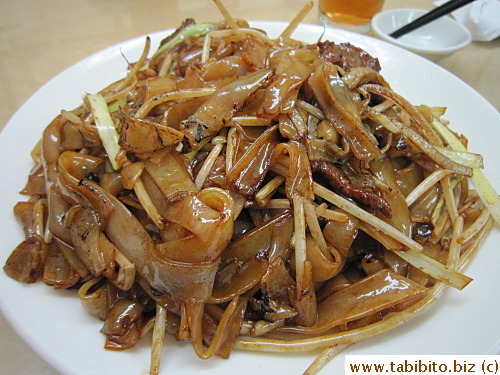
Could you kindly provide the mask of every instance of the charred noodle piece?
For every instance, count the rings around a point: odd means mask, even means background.
[[[277,125],[269,128],[252,144],[241,158],[237,162],[231,170],[227,172],[227,178],[229,184],[235,192],[242,195],[248,199],[253,199],[266,175],[270,165],[273,152],[278,143],[279,138]]]
[[[132,286],[135,280],[135,266],[119,252],[117,248],[108,240],[99,227],[99,221],[93,209],[89,206],[76,205],[78,206],[73,206],[68,216],[67,224],[70,229],[71,237],[74,251],[87,270],[91,272],[93,276],[98,277],[102,275],[106,277],[122,290],[129,290]],[[57,245],[57,241],[52,243]]]
[[[375,137],[364,127],[362,123],[348,88],[341,78],[335,75],[331,64],[324,63],[319,65],[309,78],[309,84],[319,105],[322,110],[325,117],[334,125],[337,130],[348,142],[354,155],[361,160],[370,160],[380,154]]]
[[[199,108],[189,119],[182,123],[184,126],[184,131],[192,147],[196,149],[196,144],[206,137],[216,134],[231,120],[234,113],[241,108],[250,95],[267,82],[273,73],[272,70],[261,70],[242,77],[215,91]]]
[[[171,127],[159,124],[155,122],[144,119],[140,119],[129,115],[122,111],[118,128],[119,139],[118,144],[124,149],[130,152],[139,153],[148,153],[158,151],[183,140],[184,136],[181,132]]]
[[[286,260],[289,253],[290,238],[292,233],[292,224],[293,218],[290,211],[286,211],[246,233],[230,244],[223,253],[220,267],[221,271],[216,275],[212,296],[208,303],[221,303],[226,302],[248,291],[260,282],[268,269],[268,259],[275,259],[279,257]],[[225,272],[226,270],[235,272]]]
[[[287,210],[268,221],[246,233],[230,244],[222,254],[222,265],[228,264],[234,260],[241,262],[245,262],[257,256],[259,252],[265,253],[269,253],[270,258],[274,258],[278,256],[285,258],[285,251],[288,249],[290,238],[282,237],[283,243],[277,243],[276,238],[278,233],[282,233],[291,234],[291,225],[293,217],[290,210]]]
[[[100,276],[106,268],[111,268],[115,265],[111,263],[112,259],[106,259],[105,254],[101,251],[100,238],[100,231],[98,219],[93,209],[87,206],[73,206],[72,213],[70,223],[69,222],[72,242],[76,253],[90,272],[95,276]]]

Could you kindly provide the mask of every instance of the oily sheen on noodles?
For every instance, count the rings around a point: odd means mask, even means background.
[[[343,347],[385,331],[412,318],[438,299],[448,285],[463,290],[472,280],[461,272],[499,216],[498,197],[481,172],[482,156],[468,151],[466,137],[455,133],[445,119],[445,108],[409,103],[382,77],[379,60],[352,44],[321,41],[312,45],[289,38],[312,3],[307,4],[279,37],[273,39],[243,20],[234,19],[220,2],[216,1],[225,19],[216,23],[198,23],[189,18],[152,53],[149,37],[142,55],[123,78],[94,94],[87,94],[79,108],[63,110],[45,129],[32,154],[35,165],[22,192],[29,198],[13,207],[27,237],[12,253],[3,269],[10,277],[29,284],[40,279],[56,288],[74,288],[84,307],[103,323],[106,350],[125,350],[133,347],[152,329],[151,374],[159,372],[161,349],[165,333],[190,343],[199,358],[228,357],[233,349],[286,352],[325,349],[307,373],[312,374]]]

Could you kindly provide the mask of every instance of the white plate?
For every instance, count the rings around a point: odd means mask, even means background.
[[[103,350],[104,337],[99,331],[103,324],[87,313],[80,304],[75,291],[57,291],[41,283],[25,285],[14,281],[0,271],[0,303],[3,313],[22,338],[51,365],[62,374],[94,375],[99,374],[145,374],[149,365],[149,343],[144,340],[134,349],[122,353]],[[443,298],[428,311],[410,322],[387,333],[351,347],[344,354],[471,354],[500,353],[500,305],[497,268],[500,263],[500,253],[495,245],[500,241],[500,231],[495,228],[478,255],[465,272],[475,280],[463,291],[448,290]],[[2,179],[0,189],[0,220],[3,246],[0,261],[3,266],[11,250],[23,239],[21,227],[12,214],[12,208],[17,201],[26,199],[17,193],[24,185],[31,166],[30,151],[39,138],[44,127],[63,109],[71,109],[77,106],[85,92],[95,92],[123,76],[127,65],[122,53],[132,62],[140,56],[145,37],[140,37],[109,48],[89,57],[58,75],[32,96],[11,119],[0,136],[0,172]],[[323,40],[348,41],[363,48],[381,60],[382,72],[393,88],[414,103],[449,107],[446,116],[452,122],[453,128],[466,134],[470,140],[470,149],[485,155],[485,172],[495,187],[500,188],[500,178],[493,165],[500,155],[498,145],[500,137],[500,117],[497,111],[470,87],[437,65],[387,43],[346,31],[327,29]],[[274,374],[279,368],[279,373],[300,374],[307,368],[317,353],[277,354],[233,352],[229,360],[215,359],[204,361],[197,358],[189,345],[168,338],[165,343],[161,374],[217,374],[226,373],[249,374]],[[317,42],[324,28],[313,25],[301,25],[294,35],[295,38],[310,42]],[[255,22],[254,26],[267,30],[271,36],[276,36],[287,25],[283,23]],[[342,355],[329,364],[324,373],[342,373],[344,364]],[[158,43],[167,33],[151,34],[153,42]]]

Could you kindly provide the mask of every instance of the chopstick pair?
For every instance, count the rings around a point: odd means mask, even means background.
[[[441,17],[450,13],[455,10],[464,6],[476,0],[451,0],[436,8],[432,10],[420,17],[406,25],[388,35],[394,38],[398,38],[406,34],[431,22]]]

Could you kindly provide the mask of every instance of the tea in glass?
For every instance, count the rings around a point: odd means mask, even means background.
[[[370,23],[373,16],[381,10],[384,2],[383,0],[319,0],[319,18],[322,23],[329,26],[338,26],[362,32],[366,32],[370,30]]]

